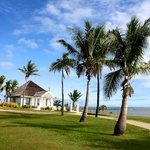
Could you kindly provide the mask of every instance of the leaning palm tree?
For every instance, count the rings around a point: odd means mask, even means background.
[[[84,110],[81,117],[80,122],[84,122],[87,120],[88,106],[90,95],[90,82],[95,72],[96,67],[99,60],[101,59],[100,56],[99,50],[100,46],[100,38],[103,32],[103,24],[102,26],[98,26],[94,28],[92,26],[90,23],[91,22],[86,21],[85,24],[85,30],[81,31],[80,29],[76,28],[69,28],[69,31],[71,31],[73,41],[75,41],[76,48],[75,48],[69,44],[64,40],[59,40],[58,42],[64,46],[66,47],[69,52],[69,53],[73,55],[77,61],[76,72],[78,77],[80,77],[82,75],[86,75],[87,79],[87,85],[85,103]],[[103,48],[102,50],[104,50]]]
[[[6,78],[4,75],[1,75],[0,78],[0,89],[1,89],[4,82],[5,82]]]
[[[75,63],[76,63],[74,59],[72,59],[68,58],[69,54],[70,53],[63,53],[62,58],[63,59],[57,59],[57,61],[52,63],[49,69],[49,71],[54,71],[54,72],[58,71],[59,73],[61,70],[62,76],[62,82],[61,80],[62,86],[62,105],[61,114],[63,117],[64,113],[64,84],[65,72],[68,76],[70,73],[70,66],[72,69],[75,65]]]
[[[126,119],[128,107],[128,97],[132,95],[134,91],[130,83],[130,81],[135,75],[142,74],[146,74],[150,73],[150,62],[146,63],[143,62],[143,58],[144,52],[148,44],[147,39],[149,35],[150,37],[150,18],[145,21],[144,24],[141,24],[138,19],[134,16],[133,16],[129,24],[127,24],[127,29],[125,33],[123,34],[120,33],[119,29],[114,30],[112,31],[114,35],[116,38],[117,44],[115,57],[116,65],[118,69],[118,70],[115,71],[110,73],[105,76],[104,89],[104,93],[106,97],[106,98],[110,98],[117,90],[120,84],[122,88],[122,104],[120,114],[117,122],[114,129],[114,135],[123,135],[126,129]]]
[[[81,96],[83,96],[80,94],[82,93],[77,90],[74,90],[71,94],[71,91],[69,95],[68,93],[68,95],[73,102],[73,107],[75,107],[75,101],[76,103]]]
[[[40,70],[36,69],[36,67],[35,63],[32,62],[32,60],[30,60],[27,65],[28,66],[23,66],[23,68],[18,68],[18,70],[25,74],[25,76],[26,84],[23,92],[23,96],[22,107],[24,105],[24,101],[25,91],[27,83],[28,78],[32,75],[37,75],[38,76],[40,75],[36,73]]]

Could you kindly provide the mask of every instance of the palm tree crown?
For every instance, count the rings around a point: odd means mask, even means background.
[[[49,69],[49,71],[54,71],[54,72],[58,71],[59,73],[61,70],[62,74],[62,110],[61,112],[63,117],[64,113],[64,85],[63,80],[65,77],[64,72],[64,70],[66,74],[69,75],[70,73],[70,66],[72,69],[75,65],[76,63],[77,62],[73,59],[68,58],[69,54],[70,53],[63,53],[62,58],[63,59],[57,59],[57,61],[52,63]]]
[[[3,75],[1,75],[0,78],[0,90],[3,84],[6,79],[7,78]]]
[[[38,75],[39,77],[39,74],[35,73],[39,71],[40,70],[36,69],[35,63],[32,62],[32,60],[30,60],[27,65],[28,66],[23,66],[23,68],[18,68],[18,71],[19,69],[22,73],[26,74],[25,75],[26,80],[30,75]]]
[[[78,99],[82,96],[80,91],[79,93],[78,90],[74,90],[71,94],[71,91],[69,95],[68,93],[68,95],[73,102],[73,106],[74,108],[74,103],[78,101]]]

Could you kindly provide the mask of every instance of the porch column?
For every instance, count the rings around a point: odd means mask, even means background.
[[[70,104],[70,112],[72,112],[72,101]]]

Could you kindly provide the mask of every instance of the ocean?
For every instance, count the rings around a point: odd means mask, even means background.
[[[128,116],[141,116],[150,117],[150,107],[129,107],[128,110]],[[105,112],[115,114],[119,114],[120,112],[120,107],[108,107],[107,110],[103,111]],[[89,107],[88,111],[91,112],[95,112],[96,111],[95,107]],[[79,108],[82,110],[83,110],[83,107]]]

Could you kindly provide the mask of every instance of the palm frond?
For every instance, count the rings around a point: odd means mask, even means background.
[[[137,72],[133,74],[141,74],[146,75],[150,74],[150,60],[148,63],[144,62],[141,66],[137,67],[135,71]]]
[[[103,89],[105,98],[109,98],[112,97],[113,93],[116,93],[118,88],[120,84],[120,82],[122,79],[124,73],[122,69],[119,69],[119,70],[112,72],[106,75],[104,79],[104,85]]]

